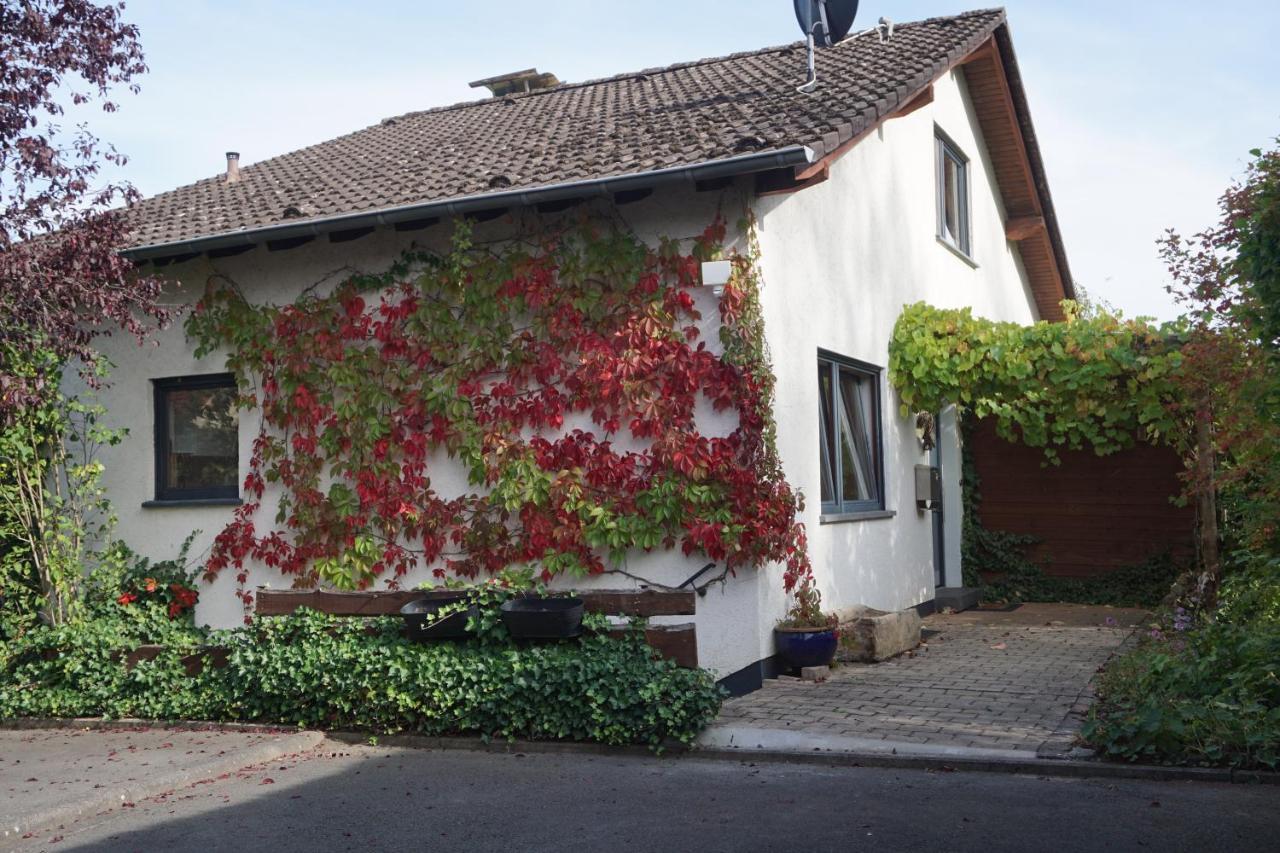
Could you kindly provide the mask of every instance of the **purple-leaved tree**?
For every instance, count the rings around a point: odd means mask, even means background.
[[[0,0],[0,422],[47,395],[61,365],[75,363],[92,368],[98,358],[93,346],[95,337],[120,329],[141,339],[150,328],[169,319],[157,302],[161,284],[158,278],[136,275],[132,264],[118,253],[128,242],[124,208],[137,194],[128,184],[106,181],[103,166],[124,164],[125,158],[95,136],[87,126],[63,127],[64,105],[99,104],[104,111],[115,111],[112,89],[123,86],[136,93],[136,78],[146,71],[136,27],[122,20],[123,7],[80,0]]]

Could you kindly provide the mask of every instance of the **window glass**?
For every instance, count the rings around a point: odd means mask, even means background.
[[[820,400],[821,497],[824,509],[835,512],[848,512],[883,508],[882,477],[883,464],[878,419],[879,370],[821,357],[818,365]]]
[[[820,433],[821,455],[821,499],[823,503],[835,502],[834,469],[835,436],[831,370],[831,363],[820,361],[818,370],[820,393]]]
[[[873,468],[874,461],[871,414],[873,407],[869,396],[871,383],[867,377],[842,368],[839,372],[840,382],[841,421],[843,488],[842,494],[845,501],[876,501],[879,496]]]
[[[952,157],[944,155],[943,160],[943,236],[951,242],[958,245],[960,241],[959,226],[958,166]]]
[[[970,215],[967,183],[968,161],[958,150],[940,135],[936,140],[938,197],[938,234],[941,239],[966,254],[970,254]]]
[[[237,392],[232,378],[217,376],[157,381],[157,498],[238,497],[238,423]]]

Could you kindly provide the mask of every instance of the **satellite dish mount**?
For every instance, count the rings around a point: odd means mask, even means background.
[[[796,88],[802,94],[810,94],[815,90],[817,83],[815,60],[815,48],[832,48],[845,38],[852,26],[858,7],[858,0],[793,0],[796,16],[807,43],[807,78],[804,84]]]

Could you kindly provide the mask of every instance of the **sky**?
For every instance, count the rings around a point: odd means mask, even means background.
[[[430,0],[217,0],[128,0],[125,17],[138,25],[150,70],[138,95],[120,94],[120,112],[90,115],[91,129],[130,157],[124,176],[147,196],[222,172],[227,150],[239,150],[243,166],[368,126],[390,115],[477,98],[468,81],[533,66],[570,82],[794,41],[799,35],[790,0],[651,0],[609,3],[602,0],[490,0],[484,3]],[[1250,148],[1266,147],[1280,132],[1280,5],[1273,0],[1222,0],[1218,3],[1007,0],[1010,26],[1074,278],[1089,294],[1131,315],[1169,319],[1176,314],[1154,241],[1169,227],[1190,234],[1214,222],[1217,198],[1246,165]],[[903,22],[979,7],[960,0],[863,0],[854,28],[864,28],[883,16]]]

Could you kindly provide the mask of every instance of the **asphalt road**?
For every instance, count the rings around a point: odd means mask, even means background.
[[[873,850],[1022,851],[1251,851],[1272,849],[1280,830],[1280,787],[1174,782],[1103,781],[956,772],[823,767],[703,760],[537,754],[521,755],[336,746],[332,742],[316,752],[252,768],[83,819],[33,838],[8,843],[16,850],[192,851],[464,850],[487,851],[780,851]]]

